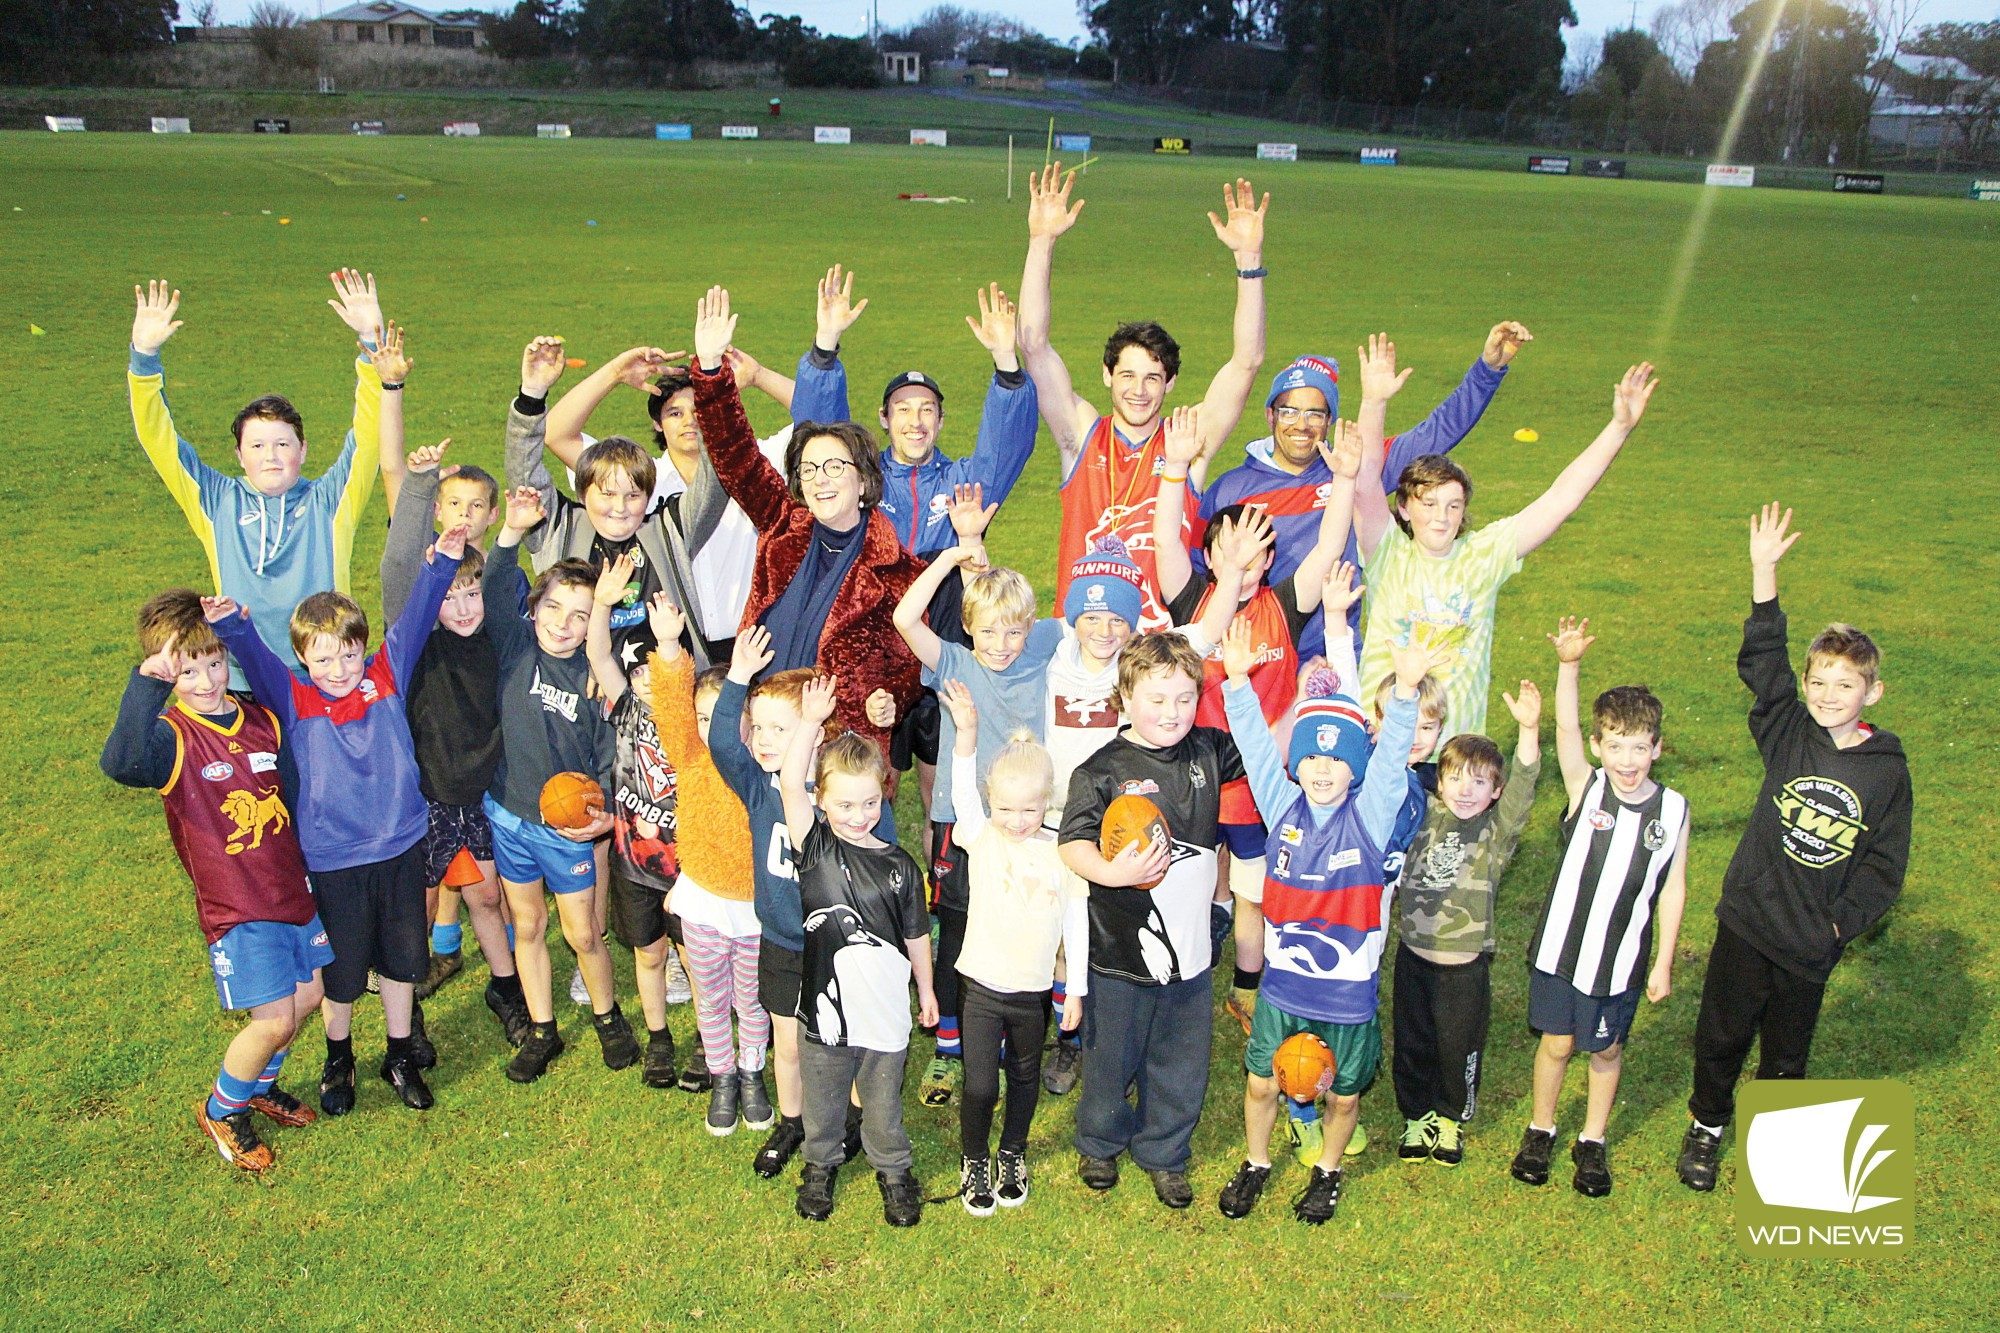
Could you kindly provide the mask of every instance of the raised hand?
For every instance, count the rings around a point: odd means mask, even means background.
[[[999,506],[997,502],[991,505],[983,505],[983,487],[979,482],[968,484],[960,483],[955,485],[946,509],[952,526],[962,542],[981,537],[990,524]]]
[[[651,377],[666,369],[672,361],[686,359],[686,351],[667,352],[657,347],[635,347],[620,354],[611,362],[610,368],[618,382],[650,395],[657,395],[658,389],[648,381]]]
[[[1275,529],[1262,507],[1247,510],[1239,527],[1238,538],[1239,563],[1246,575],[1255,571],[1264,557],[1275,545]]]
[[[1456,654],[1456,650],[1446,642],[1412,633],[1408,643],[1391,648],[1391,661],[1400,689],[1414,691],[1424,676],[1448,666]]]
[[[174,318],[182,294],[165,281],[148,281],[144,288],[135,284],[135,314],[130,341],[134,350],[144,355],[155,354],[173,334],[182,327],[183,322]]]
[[[664,655],[668,645],[677,645],[687,623],[685,613],[671,601],[663,590],[656,594],[647,604],[647,617],[649,626]]]
[[[404,346],[405,329],[391,322],[382,329],[378,346],[371,352],[363,342],[359,344],[363,354],[369,356],[384,386],[404,384],[414,363],[405,353]]]
[[[185,658],[179,650],[177,640],[170,638],[160,649],[143,660],[138,668],[140,674],[171,685],[177,682],[185,667]]]
[[[1523,325],[1516,321],[1506,320],[1494,325],[1487,336],[1480,358],[1490,369],[1501,369],[1507,367],[1523,345],[1534,340],[1532,333]]]
[[[1357,349],[1364,400],[1385,401],[1396,396],[1413,371],[1410,367],[1397,372],[1395,345],[1384,332],[1369,336],[1366,346]]]
[[[857,304],[852,302],[854,274],[850,269],[843,278],[843,267],[836,263],[826,273],[817,286],[815,345],[826,351],[836,351],[845,333],[864,312],[869,301],[865,298]]]
[[[433,549],[438,553],[455,560],[462,560],[467,542],[470,536],[470,526],[460,522],[448,529],[437,538]]]
[[[775,655],[770,647],[771,636],[763,626],[754,624],[741,631],[735,639],[728,677],[739,684],[748,685],[760,671],[770,664]]]
[[[406,470],[411,473],[429,472],[438,468],[444,455],[452,441],[448,437],[434,445],[423,446],[409,453],[406,459]]]
[[[1362,433],[1358,424],[1344,419],[1336,419],[1333,429],[1328,439],[1320,441],[1317,446],[1320,456],[1334,475],[1352,480],[1358,477],[1363,449]]]
[[[712,372],[720,367],[725,351],[732,344],[737,318],[731,313],[729,293],[724,287],[713,286],[698,300],[694,333],[695,355],[701,370]]]
[[[364,275],[350,268],[344,268],[328,275],[337,295],[327,303],[349,328],[362,340],[379,340],[383,331],[383,320],[373,273]]]
[[[1218,237],[1234,254],[1255,256],[1261,253],[1265,216],[1269,202],[1268,192],[1253,206],[1256,197],[1249,180],[1240,178],[1232,185],[1224,183],[1223,196],[1226,220],[1211,212],[1207,215]]]
[[[1645,412],[1658,381],[1653,378],[1653,366],[1647,361],[1628,369],[1616,387],[1614,395],[1613,423],[1628,431],[1634,428]]]
[[[978,723],[978,710],[968,687],[960,680],[948,680],[939,685],[937,691],[940,700],[950,712],[956,730],[960,737],[976,738]]]
[[[1258,654],[1251,625],[1246,617],[1236,616],[1231,622],[1222,642],[1222,658],[1227,679],[1234,681],[1245,681],[1257,662]]]
[[[532,398],[546,398],[549,391],[561,378],[566,369],[563,338],[557,336],[536,336],[523,350],[520,385],[522,394]]]
[[[864,714],[871,725],[885,729],[893,727],[896,721],[896,706],[894,698],[885,688],[878,688],[867,697],[864,703]]]
[[[974,336],[996,361],[1009,363],[1017,367],[1018,363],[1015,346],[1017,315],[1016,307],[996,281],[977,291],[979,314],[977,318],[967,315],[966,321]]]
[[[220,596],[216,597],[203,596],[200,600],[205,620],[211,624],[218,623],[232,616],[239,615],[247,616],[247,611],[232,599]]]
[[[1542,696],[1538,686],[1531,680],[1524,679],[1519,682],[1518,695],[1503,692],[1503,700],[1523,732],[1533,732],[1538,728],[1543,704]]]
[[[530,487],[518,487],[506,495],[505,530],[514,534],[516,538],[531,530],[544,520],[546,512],[539,492]]]
[[[1197,406],[1186,405],[1175,408],[1169,415],[1164,425],[1163,456],[1166,463],[1179,466],[1183,475],[1202,452],[1202,442],[1199,435],[1199,410]]]
[[[1355,564],[1342,560],[1328,575],[1323,585],[1321,603],[1329,622],[1342,617],[1365,594],[1366,586],[1357,581],[1358,570]]]
[[[628,554],[620,554],[601,571],[593,592],[594,603],[609,608],[623,602],[629,594],[631,580],[636,566]]]
[[[801,696],[800,709],[802,720],[807,727],[818,730],[831,718],[836,710],[836,701],[838,677],[833,675],[819,675],[804,685]]]
[[[739,393],[752,387],[763,368],[759,362],[749,354],[732,345],[725,352],[725,358]],[[685,352],[672,355],[685,356]]]
[[[1758,514],[1752,516],[1750,527],[1750,556],[1753,566],[1775,567],[1803,533],[1788,531],[1793,511],[1787,507],[1781,511],[1779,503],[1774,501],[1766,504]]]
[[[1045,237],[1052,239],[1060,236],[1072,227],[1083,209],[1085,201],[1079,199],[1072,208],[1069,201],[1076,174],[1075,170],[1064,173],[1059,161],[1044,167],[1038,175],[1031,169],[1028,184],[1030,197],[1028,225],[1030,238]]]
[[[1554,647],[1559,663],[1572,663],[1580,661],[1589,647],[1594,643],[1595,637],[1588,633],[1589,622],[1587,617],[1582,619],[1572,616],[1559,617],[1557,631],[1547,636]]]

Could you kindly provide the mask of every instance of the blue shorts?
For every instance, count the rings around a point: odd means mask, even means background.
[[[487,795],[483,800],[483,808],[491,829],[493,858],[500,877],[520,885],[542,880],[551,893],[561,896],[591,890],[597,880],[591,843],[574,842],[544,824],[526,822]]]
[[[1238,859],[1260,859],[1266,855],[1268,832],[1264,824],[1260,822],[1249,824],[1223,823],[1219,825],[1224,842],[1228,845],[1232,857]]]
[[[1539,1034],[1572,1037],[1575,1050],[1590,1053],[1603,1051],[1628,1039],[1643,989],[1636,986],[1613,996],[1593,997],[1576,988],[1569,980],[1530,967],[1528,1025]]]
[[[318,915],[303,925],[265,921],[241,922],[209,946],[209,956],[220,1005],[224,1010],[246,1010],[291,996],[299,985],[313,981],[315,971],[333,962],[334,954]]]

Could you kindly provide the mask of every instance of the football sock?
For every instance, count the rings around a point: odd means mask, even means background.
[[[1234,968],[1233,986],[1236,990],[1245,991],[1255,991],[1259,987],[1262,973],[1261,969],[1250,971],[1238,966]]]
[[[958,1017],[954,1015],[940,1015],[937,1028],[936,1051],[937,1058],[950,1059],[962,1059],[962,1051]]]
[[[1315,1100],[1303,1102],[1287,1097],[1286,1100],[1291,1118],[1303,1124],[1310,1124],[1320,1119],[1319,1103]]]
[[[1234,927],[1233,907],[1229,904],[1211,902],[1211,935],[1212,957],[1219,960],[1223,944],[1232,934]]]
[[[515,947],[515,927],[509,922],[505,927],[508,946],[511,953]]]
[[[243,1110],[256,1091],[256,1080],[239,1079],[229,1073],[226,1068],[220,1068],[206,1105],[206,1113],[212,1119],[218,1120]]]
[[[803,1123],[802,1116],[781,1116],[782,1124],[789,1126],[802,1132],[803,1128]]]
[[[491,978],[492,984],[502,997],[510,1001],[519,1002],[523,997],[522,987],[517,973],[503,976],[496,975]]]
[[[267,1092],[275,1083],[282,1067],[289,1053],[289,1047],[277,1052],[270,1060],[255,1084],[253,1096],[260,1096]]]
[[[861,1127],[863,1116],[862,1108],[850,1102],[847,1107],[844,1128],[847,1134],[851,1135],[859,1131]]]
[[[456,921],[448,925],[434,924],[431,931],[431,951],[435,954],[450,954],[459,952],[462,945],[463,928]]]
[[[1579,1143],[1590,1142],[1602,1145],[1605,1141],[1603,1137],[1593,1139],[1579,1133],[1578,1140]]]
[[[1719,1139],[1723,1133],[1723,1127],[1712,1127],[1696,1120],[1692,1122],[1694,1126],[1711,1137]]]
[[[337,1039],[327,1036],[326,1042],[329,1058],[336,1056],[342,1056],[352,1059],[352,1041],[351,1033],[349,1037]]]
[[[405,1058],[411,1054],[411,1037],[407,1035],[402,1037],[391,1036],[386,1037],[386,1054],[390,1059]]]
[[[1536,1124],[1531,1120],[1529,1127],[1539,1133],[1545,1134],[1553,1138],[1556,1133],[1555,1127],[1552,1125],[1545,1127]]]

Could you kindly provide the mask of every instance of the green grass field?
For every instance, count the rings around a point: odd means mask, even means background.
[[[1538,335],[1460,457],[1478,481],[1474,523],[1525,504],[1602,425],[1617,372],[1650,356],[1664,379],[1645,424],[1589,504],[1507,589],[1497,629],[1495,683],[1554,677],[1542,633],[1562,611],[1589,615],[1598,634],[1585,688],[1647,680],[1669,708],[1662,778],[1692,798],[1691,902],[1673,998],[1640,1014],[1611,1131],[1617,1191],[1603,1202],[1513,1184],[1504,1170],[1527,1111],[1524,946],[1552,866],[1558,783],[1549,780],[1505,891],[1484,1104],[1457,1172],[1393,1161],[1394,1102],[1385,1076],[1363,1101],[1370,1148],[1331,1227],[1301,1228],[1283,1206],[1305,1173],[1282,1162],[1270,1200],[1247,1222],[1225,1223],[1213,1202],[1241,1152],[1241,1036],[1223,1017],[1196,1155],[1197,1207],[1168,1216],[1136,1173],[1101,1198],[1074,1179],[1069,1101],[1044,1103],[1032,1145],[1036,1195],[1020,1213],[978,1221],[941,1206],[913,1233],[890,1233],[865,1172],[847,1171],[833,1222],[810,1228],[748,1166],[754,1138],[705,1135],[698,1101],[602,1068],[582,1014],[558,1001],[572,1052],[532,1088],[508,1084],[477,961],[430,1005],[438,1108],[416,1117],[370,1075],[355,1116],[279,1135],[280,1169],[258,1182],[219,1164],[190,1121],[227,1034],[156,800],[107,783],[95,762],[133,652],[131,614],[151,591],[205,579],[204,560],[133,441],[122,381],[132,282],[165,276],[187,294],[165,362],[178,423],[220,467],[234,409],[269,390],[298,401],[321,468],[346,427],[352,345],[323,303],[328,269],[348,263],[378,274],[388,314],[411,327],[410,437],[498,469],[501,422],[525,339],[556,332],[593,365],[633,343],[687,346],[696,292],[715,281],[733,288],[744,347],[784,367],[810,338],[813,277],[839,259],[873,303],[845,347],[859,405],[893,371],[921,363],[954,393],[945,447],[970,448],[983,355],[961,324],[979,282],[1018,283],[1025,234],[997,152],[597,141],[152,138],[0,135],[0,301],[13,369],[1,388],[12,433],[0,712],[10,873],[0,905],[4,1182],[0,1187],[0,1322],[8,1327],[741,1328],[755,1320],[884,1326],[1431,1327],[1974,1328],[1993,1319],[1996,1027],[1992,856],[1994,499],[1995,211],[1956,201],[1721,191],[1676,324],[1662,332],[1659,307],[1699,190],[1671,185],[1307,164],[1269,168],[1270,370],[1307,350],[1350,358],[1364,333],[1386,327],[1415,372],[1390,426],[1412,423],[1458,379],[1493,320],[1518,317]],[[1748,594],[1744,519],[1767,497],[1796,505],[1805,537],[1780,572],[1795,631],[1846,618],[1878,634],[1890,692],[1875,714],[1911,752],[1919,819],[1905,899],[1835,974],[1818,1034],[1815,1074],[1906,1080],[1919,1106],[1917,1235],[1904,1255],[1855,1261],[1746,1261],[1732,1239],[1733,1141],[1717,1195],[1692,1196],[1673,1179],[1711,905],[1759,777],[1733,661]],[[1085,217],[1057,255],[1055,340],[1080,378],[1114,320],[1158,317],[1184,342],[1187,401],[1226,354],[1233,281],[1207,225],[1223,166],[1113,155],[1090,169]],[[1050,590],[1057,464],[1047,449],[997,523],[996,548]],[[956,1114],[909,1107],[920,1172],[939,1193],[956,1167]],[[383,511],[377,497],[354,560],[356,591],[372,607]],[[314,1026],[286,1078],[303,1093],[320,1063]],[[365,1074],[380,1048],[379,1008],[357,1019]],[[968,196],[965,207],[898,204],[908,191]],[[1581,1073],[1565,1101],[1564,1130],[1580,1119]]]

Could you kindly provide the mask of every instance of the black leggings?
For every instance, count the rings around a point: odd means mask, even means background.
[[[1473,1118],[1490,1018],[1490,955],[1462,964],[1444,966],[1421,957],[1399,942],[1393,979],[1393,1075],[1399,1107],[1405,1119],[1419,1119],[1430,1112],[1464,1123]]]
[[[960,976],[964,1062],[961,1114],[962,1153],[969,1157],[987,1157],[990,1152],[992,1119],[999,1096],[1000,1056],[1003,1034],[1007,1049],[1007,1097],[1000,1143],[1000,1151],[1024,1154],[1039,1095],[1043,1042],[1051,1011],[1050,992],[998,992],[969,977]]]

